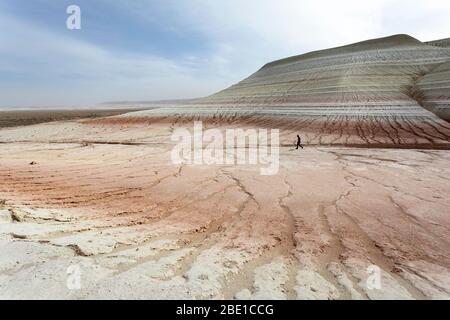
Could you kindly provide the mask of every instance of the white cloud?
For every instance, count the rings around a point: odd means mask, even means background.
[[[217,40],[235,42],[240,44],[247,43],[247,47],[256,51],[260,48],[264,48],[274,55],[298,54],[307,51],[316,50],[398,33],[405,33],[424,39],[449,37],[450,23],[450,2],[446,0],[435,0],[431,1],[409,0],[344,0],[340,1],[328,0],[248,0],[244,1],[238,0],[217,1],[199,0],[182,1],[181,10],[197,26]]]
[[[9,74],[20,81],[1,79],[0,94],[0,106],[22,106],[71,105],[88,104],[114,100],[140,100],[196,97],[215,92],[228,83],[225,78],[207,74],[206,70],[199,70],[200,61],[173,61],[164,57],[125,52],[113,52],[96,45],[74,39],[67,35],[57,34],[11,17],[0,16],[0,29],[14,31],[0,33],[0,57],[0,73]],[[213,56],[211,63],[217,62]]]

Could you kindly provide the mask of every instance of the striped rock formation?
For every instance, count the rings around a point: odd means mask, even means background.
[[[152,121],[163,118],[190,120],[197,118],[215,122],[236,122],[284,129],[283,133],[287,140],[295,132],[301,132],[308,144],[317,144],[428,147],[449,148],[450,125],[432,113],[443,114],[447,112],[450,57],[450,49],[446,44],[445,40],[425,43],[406,35],[396,35],[331,49],[313,52],[268,63],[255,73],[235,85],[210,96],[183,104],[161,105],[155,109],[133,113],[106,120],[111,123]]]
[[[448,121],[450,120],[450,61],[439,65],[434,69],[416,81],[413,91],[413,97],[424,107],[436,114],[440,117]],[[428,42],[427,44],[439,47],[450,49],[450,38],[446,39]]]

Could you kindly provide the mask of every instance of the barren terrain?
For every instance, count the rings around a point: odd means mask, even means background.
[[[205,98],[144,104],[152,109],[109,117],[44,123],[0,130],[0,298],[63,299],[133,298],[146,299],[450,299],[450,168],[449,73],[450,50],[448,39],[424,43],[406,35],[397,35],[274,61],[235,85]],[[279,173],[271,176],[260,175],[260,165],[175,165],[170,156],[175,144],[170,137],[177,128],[192,128],[195,120],[203,121],[204,129],[280,129]],[[295,150],[296,134],[301,136],[304,149]],[[249,152],[256,147],[248,143],[244,149]]]
[[[361,299],[417,299],[450,297],[450,279],[449,150],[438,150],[329,147],[314,145],[298,151],[289,145],[280,148],[280,172],[273,176],[261,176],[257,165],[176,166],[170,162],[170,151],[173,146],[170,135],[175,126],[163,123],[101,124],[79,121],[71,121],[0,130],[0,257],[0,298],[190,298]],[[369,288],[367,282],[372,264],[381,269],[381,288]],[[69,289],[67,285],[73,265],[81,271],[80,289]]]

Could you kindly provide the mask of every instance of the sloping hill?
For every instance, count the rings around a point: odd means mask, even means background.
[[[418,79],[413,89],[413,97],[423,106],[445,120],[450,121],[450,61],[440,65],[430,72]]]
[[[448,145],[450,133],[450,125],[422,107],[415,99],[417,95],[414,85],[422,78],[450,60],[450,48],[441,45],[429,45],[407,35],[395,35],[389,37],[365,41],[341,47],[313,52],[268,63],[255,73],[238,83],[213,95],[185,104],[175,104],[152,110],[125,115],[108,122],[131,122],[155,120],[155,118],[179,118],[183,120],[198,118],[216,122],[237,122],[291,130],[285,134],[289,135],[294,131],[303,133],[310,144],[340,144],[351,145],[355,144],[389,146],[405,145],[410,146],[428,146]]]
[[[450,49],[428,46],[411,37],[404,35],[399,35],[386,38],[366,41],[352,45],[310,53],[272,62],[266,65],[248,78],[231,87],[211,96],[201,100],[201,103],[224,104],[255,106],[260,105],[306,107],[342,107],[354,106],[363,108],[369,106],[381,106],[391,111],[401,110],[420,114],[420,109],[408,94],[408,88],[415,79],[429,72],[439,64],[450,60]],[[378,108],[370,108],[368,112],[378,112]]]

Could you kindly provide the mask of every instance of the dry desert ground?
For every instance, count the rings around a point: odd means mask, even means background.
[[[191,123],[116,121],[120,116],[106,119],[61,121],[0,130],[0,298],[61,299],[136,298],[154,299],[175,298],[198,299],[420,299],[450,298],[450,151],[434,149],[346,147],[313,143],[315,135],[303,131],[305,149],[296,150],[290,143],[291,132],[281,130],[280,166],[278,174],[262,176],[258,165],[173,165],[169,155],[175,144],[170,137],[174,129]],[[368,282],[373,265],[380,269],[380,286],[371,287]],[[69,285],[74,273],[80,280],[78,287]],[[220,128],[243,126],[239,123],[228,123]]]
[[[93,119],[21,122],[19,115],[13,127],[0,129],[0,298],[63,299],[135,299],[450,299],[450,99],[450,39],[422,42],[407,35],[395,35],[270,62],[242,81],[208,97],[152,104],[153,109]],[[237,164],[176,164],[171,156],[176,145],[171,136],[181,128],[192,128],[195,120],[201,120],[205,129],[280,129],[279,170],[274,175],[261,175],[261,165]],[[297,134],[301,136],[304,149],[294,149]],[[239,150],[250,153],[256,146],[250,143]]]

